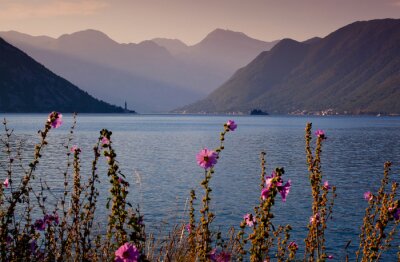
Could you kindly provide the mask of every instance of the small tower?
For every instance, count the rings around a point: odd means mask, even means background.
[[[128,111],[127,106],[127,102],[125,100],[125,106],[124,107],[126,113]]]

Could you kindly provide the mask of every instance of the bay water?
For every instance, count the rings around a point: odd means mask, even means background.
[[[143,212],[147,231],[166,235],[173,225],[188,221],[187,207],[190,190],[195,188],[199,203],[203,192],[200,184],[205,171],[196,164],[196,154],[204,147],[213,149],[219,145],[219,133],[228,119],[234,120],[239,127],[226,135],[225,148],[216,166],[214,175],[211,181],[211,207],[216,216],[213,225],[225,231],[232,226],[238,227],[246,213],[251,213],[259,201],[260,165],[259,156],[261,151],[266,152],[267,170],[268,174],[276,167],[285,167],[284,181],[291,179],[292,187],[285,203],[281,201],[279,195],[273,210],[275,217],[272,224],[292,225],[292,237],[302,248],[311,212],[311,195],[305,153],[304,130],[307,122],[313,122],[313,130],[324,129],[328,138],[323,142],[322,157],[322,168],[324,179],[337,187],[337,196],[332,219],[328,224],[328,229],[326,233],[328,252],[341,261],[345,255],[345,245],[351,241],[348,251],[352,258],[358,246],[358,235],[367,203],[363,197],[365,191],[376,192],[383,174],[384,161],[392,161],[392,179],[399,182],[400,160],[400,117],[344,116],[221,116],[199,115],[80,114],[77,118],[77,125],[71,145],[78,145],[82,151],[82,173],[89,175],[93,156],[93,146],[97,141],[101,129],[106,128],[113,132],[112,140],[122,172],[131,186],[129,200]],[[49,144],[45,149],[36,176],[46,182],[51,187],[54,200],[63,192],[63,173],[66,168],[66,154],[69,150],[62,146],[67,140],[72,120],[71,114],[63,114],[64,123],[60,128],[52,130],[48,138]],[[14,129],[16,136],[24,141],[23,161],[28,163],[33,155],[33,145],[39,141],[37,131],[43,127],[47,118],[46,114],[0,114],[0,118],[6,118],[9,127]],[[105,206],[109,188],[106,172],[106,161],[103,156],[99,164],[100,183],[99,222],[104,224],[107,219]],[[392,253],[395,254],[400,241],[397,233]],[[5,177],[5,171],[0,169],[0,178]]]

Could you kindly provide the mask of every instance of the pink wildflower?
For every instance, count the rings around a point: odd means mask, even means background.
[[[329,181],[325,181],[323,187],[323,188],[327,190],[331,189],[331,187],[328,182]]]
[[[284,202],[286,202],[286,198],[290,191],[291,184],[291,180],[288,180],[285,185],[281,186],[278,186],[278,190],[281,195],[283,203]]]
[[[272,180],[276,177],[276,174],[274,170],[271,174],[271,176],[267,176],[266,179],[266,183],[265,181],[266,187],[266,188],[270,188]]]
[[[276,182],[276,187],[282,198],[282,201],[285,202],[286,200],[286,198],[290,191],[291,186],[291,182],[289,179],[283,186],[283,181],[280,177]],[[271,185],[271,184],[273,180],[277,175],[275,171],[273,171],[271,175],[266,177],[266,186],[262,191],[261,195],[264,201],[268,196]]]
[[[77,145],[73,145],[75,146],[72,146],[70,150],[72,154],[73,153],[74,153],[78,151],[78,149],[80,153],[80,150]]]
[[[55,128],[57,128],[61,126],[63,122],[62,119],[62,114],[58,112],[53,112],[49,114],[48,118],[48,122],[50,122],[52,127]]]
[[[320,138],[322,139],[326,139],[327,138],[324,131],[320,129],[319,129],[315,131],[315,135]]]
[[[140,254],[136,246],[128,242],[125,243],[125,244],[118,248],[119,249],[115,251],[115,261],[120,262],[135,262],[139,261]]]
[[[263,188],[261,192],[261,196],[263,200],[267,199],[269,195],[269,188]]]
[[[104,137],[101,139],[101,143],[104,145],[109,145],[110,144],[110,140],[108,138]]]
[[[192,230],[190,223],[186,225],[185,228],[188,232],[189,234],[193,231]]]
[[[314,223],[318,224],[320,221],[320,217],[318,213],[310,217],[310,224],[314,224]]]
[[[373,198],[373,194],[369,191],[368,191],[364,193],[364,199],[368,201],[371,201]]]
[[[196,155],[198,165],[204,168],[205,169],[212,167],[217,163],[217,158],[218,154],[214,151],[204,148]]]
[[[237,128],[237,124],[232,120],[228,120],[228,123],[227,121],[226,125],[229,131],[233,131]]]
[[[42,231],[45,230],[46,224],[44,220],[43,219],[39,219],[35,221],[34,225],[35,229],[40,230],[38,231]]]
[[[400,218],[400,208],[396,208],[390,207],[388,209],[389,213],[392,213],[395,220],[399,220]]]
[[[10,179],[6,178],[3,183],[6,188],[10,187],[9,186],[9,180]]]
[[[31,253],[35,254],[36,253],[36,249],[38,248],[36,240],[35,239],[31,241],[30,244],[30,249]]]
[[[227,252],[222,251],[217,257],[216,262],[230,262],[231,260],[231,254]]]
[[[231,254],[227,252],[221,251],[220,252],[215,249],[214,249],[210,252],[209,256],[210,260],[216,262],[227,262],[231,261]]]
[[[253,225],[256,224],[256,221],[252,214],[246,214],[244,217],[245,222],[247,226],[251,227],[255,226]]]
[[[58,214],[55,213],[54,215],[47,215],[47,214],[45,215],[43,220],[46,224],[50,224],[53,223],[57,225],[59,223],[59,219]]]
[[[333,255],[328,255],[327,258],[329,259],[333,259],[334,258]]]
[[[290,242],[290,244],[288,246],[289,249],[297,250],[298,248],[298,246],[296,242],[294,241]]]
[[[399,220],[400,218],[400,209],[398,208],[397,208],[394,214],[394,216],[395,220]]]

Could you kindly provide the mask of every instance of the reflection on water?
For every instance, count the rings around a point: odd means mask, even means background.
[[[322,166],[325,178],[331,184],[337,186],[337,198],[332,221],[327,234],[329,253],[333,253],[339,260],[344,254],[344,246],[351,239],[350,249],[353,254],[358,244],[358,229],[361,224],[366,203],[363,199],[363,193],[368,190],[375,190],[382,175],[383,163],[387,160],[393,161],[393,174],[398,180],[400,153],[400,117],[289,117],[213,116],[128,115],[80,115],[73,144],[77,144],[82,150],[82,174],[89,174],[93,157],[92,149],[102,128],[107,128],[113,132],[112,138],[122,170],[131,186],[130,198],[133,203],[139,204],[149,231],[153,230],[162,221],[171,225],[187,218],[185,207],[190,189],[195,188],[199,196],[201,192],[200,183],[203,174],[202,169],[196,165],[195,155],[203,147],[215,148],[218,144],[219,133],[224,122],[233,118],[237,123],[239,128],[226,136],[225,148],[217,166],[215,174],[211,182],[212,192],[212,207],[216,215],[214,225],[224,228],[238,226],[244,214],[253,211],[253,206],[257,205],[259,194],[259,152],[265,150],[269,172],[277,166],[285,167],[285,179],[291,179],[293,186],[286,203],[278,201],[274,209],[276,216],[274,224],[291,224],[293,228],[292,238],[300,244],[305,236],[310,213],[310,193],[304,147],[304,129],[307,121],[313,122],[314,129],[319,128],[325,130],[328,137],[323,146]],[[64,113],[64,125],[56,130],[52,130],[49,139],[49,145],[45,150],[36,176],[48,182],[56,196],[62,193],[67,151],[63,146],[67,139],[72,119]],[[18,137],[23,138],[27,147],[32,149],[38,138],[36,131],[40,129],[47,117],[46,115],[9,114],[0,116],[7,117],[10,127],[14,128]],[[105,204],[108,188],[106,173],[106,160],[101,159],[99,169],[101,182],[100,187],[100,201]],[[24,151],[24,159],[29,160],[32,152]],[[100,205],[99,213],[104,213],[104,205]],[[5,170],[1,170],[1,178]],[[100,216],[105,221],[106,217]]]

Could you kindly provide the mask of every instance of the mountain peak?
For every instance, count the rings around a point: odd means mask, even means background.
[[[224,29],[218,28],[212,31],[208,34],[209,36],[216,35],[234,35],[247,36],[244,33],[235,31],[228,29]]]
[[[227,29],[223,29],[217,28],[208,34],[201,42],[212,41],[236,41],[239,39],[244,39],[242,38],[248,39],[246,38],[252,39],[245,34],[241,32],[238,32]]]
[[[295,40],[289,38],[285,38],[278,42],[272,49],[272,50],[276,50],[281,49],[290,48],[294,46],[298,46],[304,44],[301,42],[299,42]]]
[[[236,32],[231,30],[225,29],[215,29],[206,36],[202,41],[192,47],[203,49],[210,49],[220,51],[233,48],[234,50],[241,49],[257,49],[258,51],[262,51],[270,49],[272,47],[264,47],[270,43],[255,39],[252,38],[241,32]]]
[[[92,29],[88,29],[86,30],[79,31],[69,34],[65,34],[59,37],[58,40],[64,41],[69,40],[78,40],[86,42],[93,42],[95,43],[99,41],[113,43],[117,43],[109,37],[109,36],[102,32],[97,30]]]

